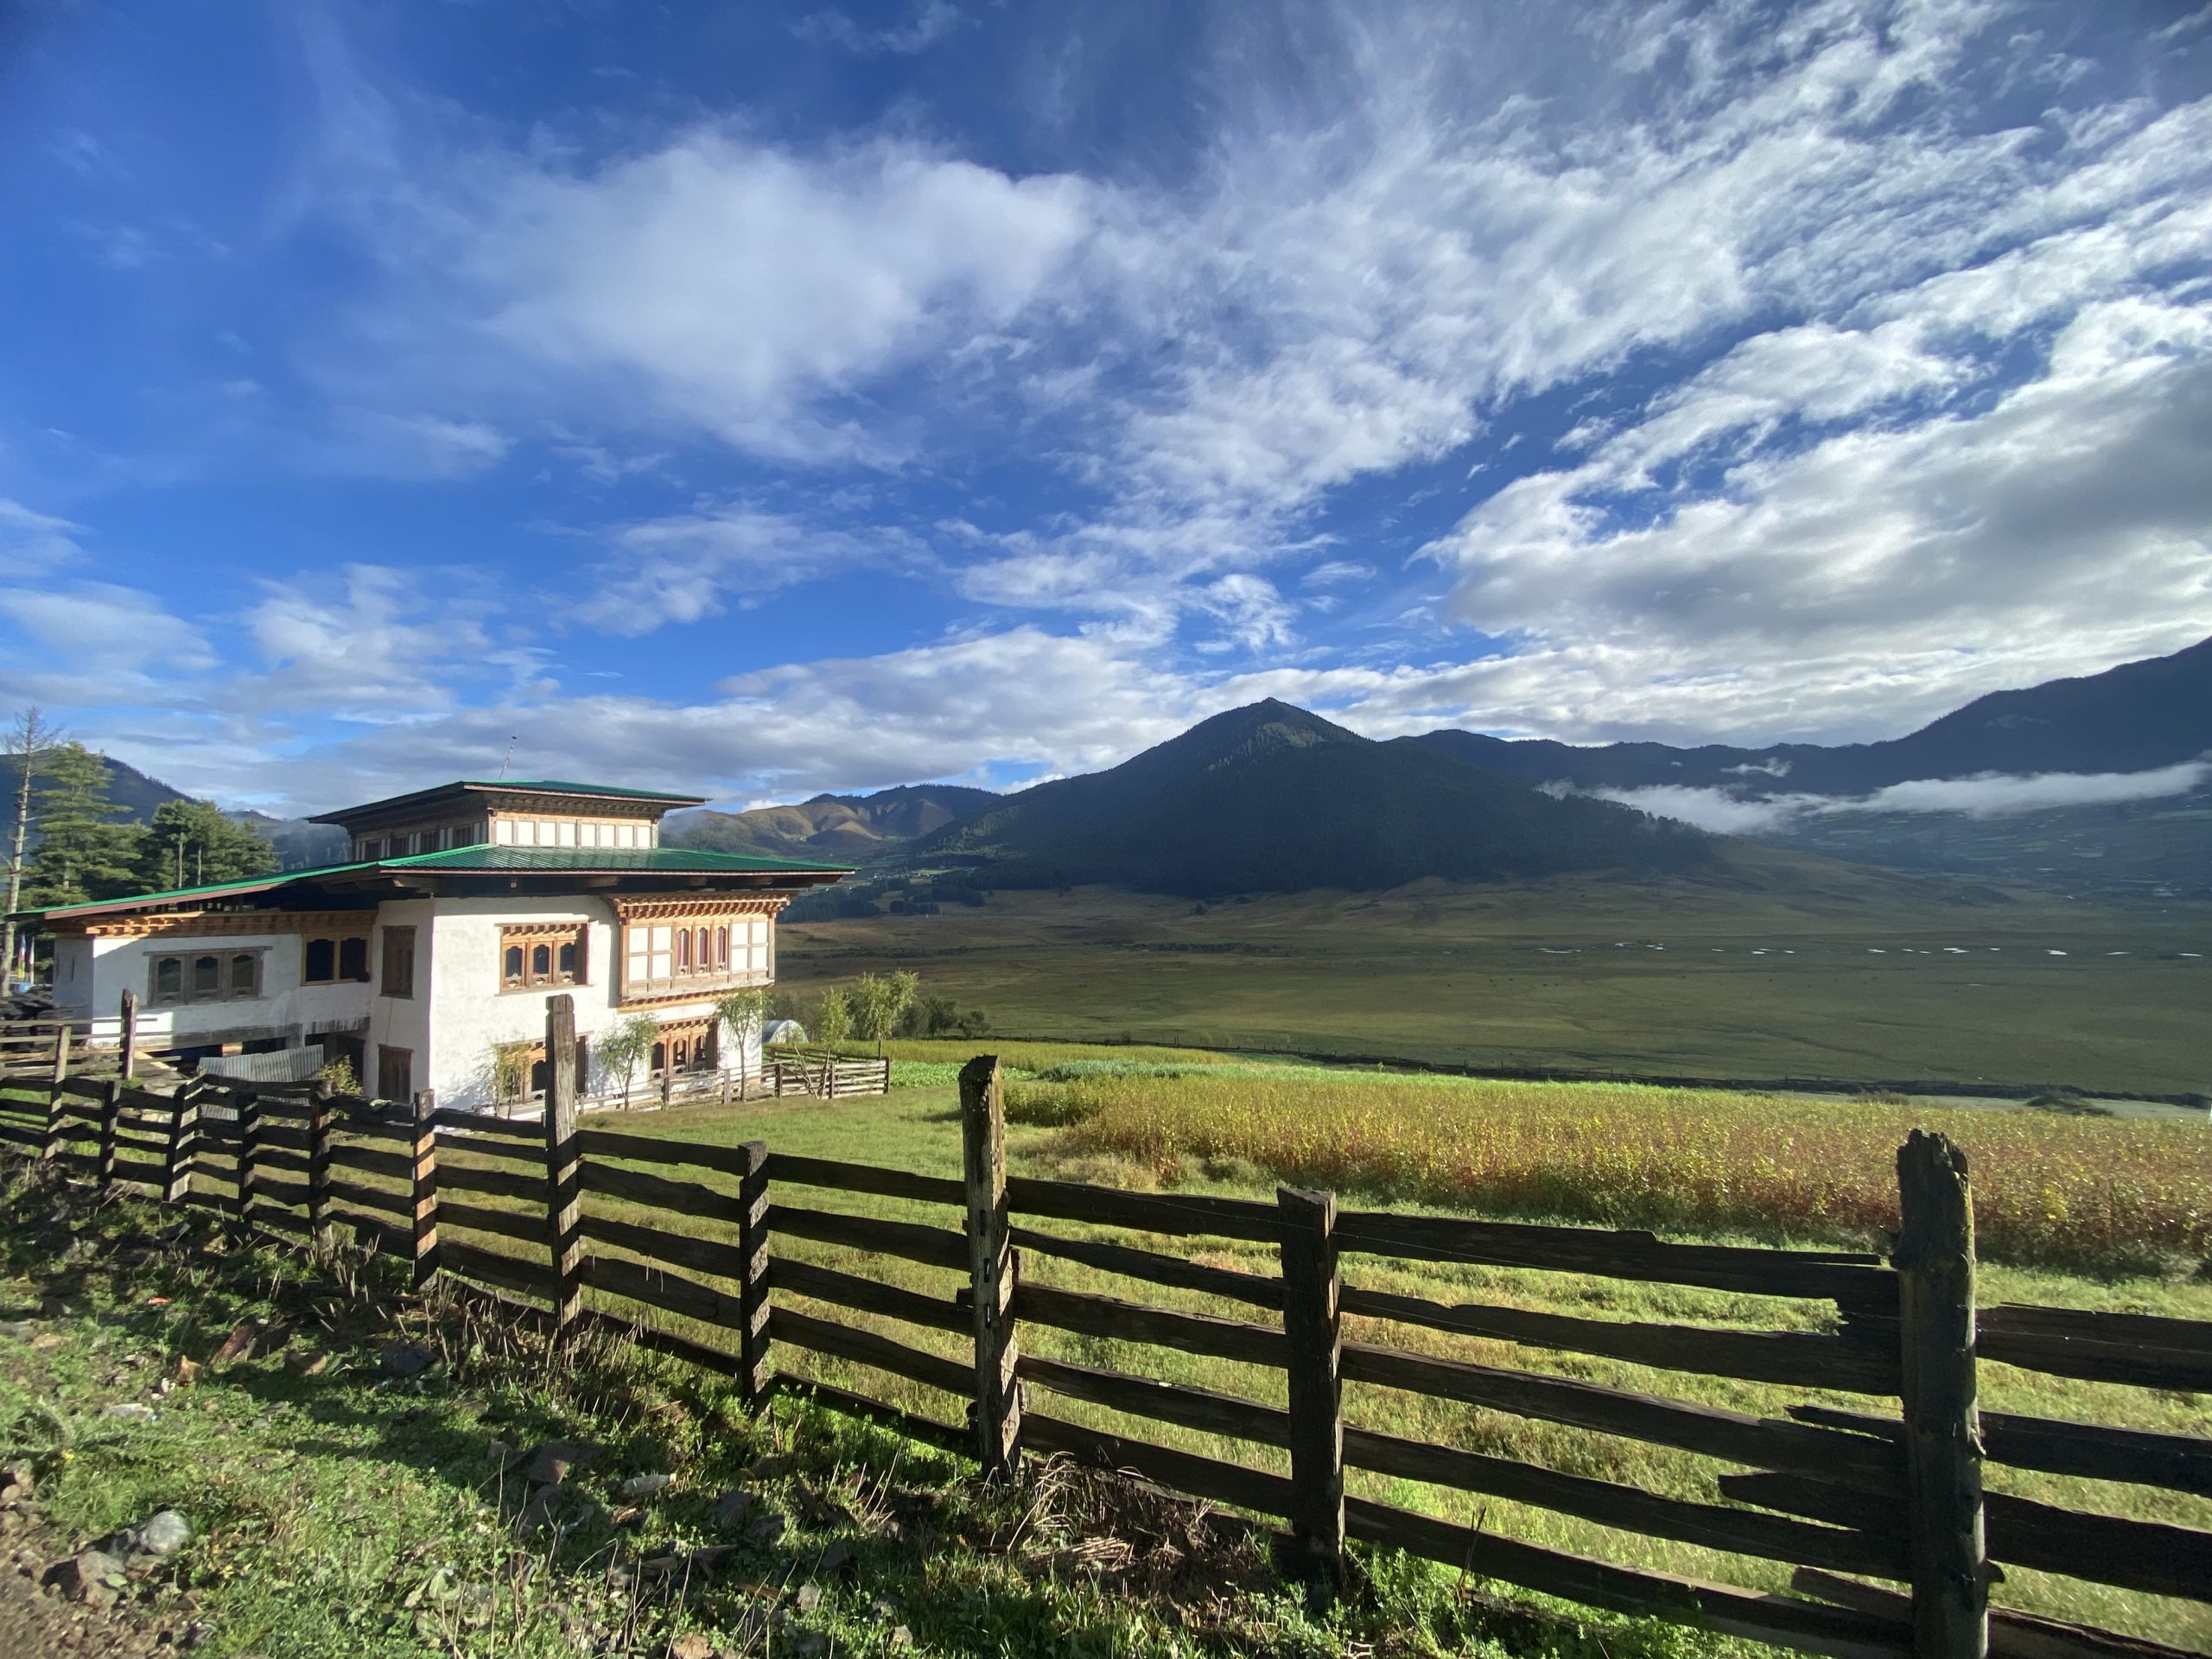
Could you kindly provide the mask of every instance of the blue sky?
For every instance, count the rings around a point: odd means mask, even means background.
[[[1001,785],[1111,763],[1222,707],[1279,695],[1381,736],[1449,724],[1571,739],[1853,740],[1898,734],[1979,693],[2179,648],[2212,626],[2212,6],[1929,0],[1794,5],[812,4],[27,4],[0,26],[0,693],[182,788],[287,811],[499,768],[691,789],[738,804],[940,777]]]

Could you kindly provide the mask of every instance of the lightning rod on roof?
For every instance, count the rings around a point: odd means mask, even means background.
[[[504,780],[510,766],[515,744],[518,740],[518,735],[511,735],[510,741],[503,758],[498,776],[500,780]]]

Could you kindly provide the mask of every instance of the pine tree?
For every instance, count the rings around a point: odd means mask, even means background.
[[[112,822],[128,811],[107,800],[108,774],[103,759],[73,741],[47,751],[35,800],[40,842],[27,868],[26,901],[30,907],[50,907],[127,894],[137,890],[137,863],[144,831],[140,826]]]
[[[140,861],[137,880],[143,891],[162,891],[248,879],[276,873],[280,861],[270,841],[232,820],[211,802],[178,800],[165,802],[154,812]]]

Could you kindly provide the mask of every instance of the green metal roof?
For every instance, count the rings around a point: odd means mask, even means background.
[[[238,880],[16,912],[18,918],[35,919],[177,903],[194,899],[238,895],[340,875],[387,869],[419,869],[461,874],[768,874],[843,875],[853,874],[853,867],[681,848],[620,849],[555,849],[477,845],[437,852],[312,868]]]
[[[625,787],[555,780],[462,780],[461,787],[531,791],[690,804],[705,798],[686,794],[656,791]]]

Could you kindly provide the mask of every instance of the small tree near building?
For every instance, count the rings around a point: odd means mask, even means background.
[[[918,976],[906,969],[882,975],[863,974],[850,994],[853,1023],[860,1038],[874,1042],[877,1058],[881,1058],[883,1041],[893,1034],[902,1014],[913,1001],[919,986]]]
[[[854,1028],[854,1010],[849,994],[841,988],[832,988],[823,991],[814,1024],[816,1039],[834,1054],[851,1037]]]
[[[660,1039],[658,1024],[647,1016],[638,1014],[597,1039],[596,1052],[599,1062],[608,1072],[620,1076],[624,1107],[628,1107],[631,1085],[639,1064],[649,1061],[652,1048]]]
[[[741,1099],[749,1091],[749,1048],[770,1014],[770,993],[762,987],[747,987],[727,993],[715,1003],[715,1014],[720,1022],[729,1030],[736,1046],[739,1061]]]

